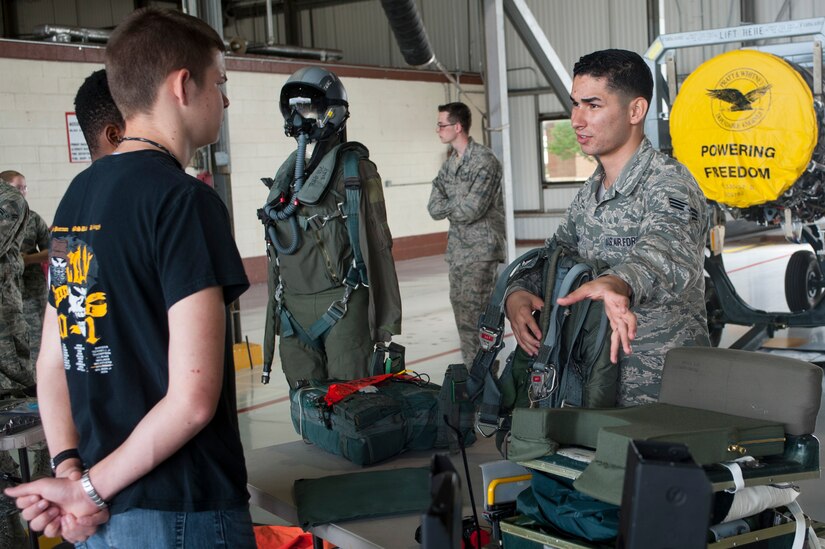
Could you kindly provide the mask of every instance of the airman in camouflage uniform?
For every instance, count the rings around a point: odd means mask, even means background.
[[[0,179],[0,259],[0,388],[9,389],[17,389],[34,385],[33,369],[29,367],[30,359],[28,328],[24,320],[21,289],[21,278],[23,271],[23,261],[20,251],[28,215],[28,207],[25,199],[19,191]]]
[[[449,263],[450,299],[459,333],[461,350],[464,363],[469,369],[479,348],[478,319],[488,302],[496,281],[497,266],[505,259],[505,222],[501,183],[502,172],[501,165],[491,150],[475,142],[468,134],[471,122],[469,109],[462,103],[451,103],[439,107],[438,133],[441,140],[451,145],[450,154],[434,180],[428,206],[429,214],[436,220],[447,218],[450,223],[445,260]]]
[[[633,343],[633,354],[622,356],[620,364],[620,405],[654,402],[658,394],[665,351],[673,347],[688,345],[709,345],[704,300],[703,258],[707,224],[705,200],[695,181],[685,167],[666,155],[654,150],[646,138],[622,175],[598,201],[595,195],[604,173],[601,167],[589,178],[573,201],[555,236],[557,243],[573,250],[586,259],[601,259],[612,267],[603,274],[618,276],[633,288],[633,309],[638,319],[638,331]],[[534,271],[526,278],[513,283],[510,288],[521,288],[539,294],[540,272]]]
[[[694,178],[679,162],[653,149],[641,130],[648,102],[633,110],[646,97],[620,93],[621,88],[607,84],[609,71],[580,73],[574,77],[573,93],[574,111],[571,121],[584,151],[597,157],[600,165],[577,194],[555,236],[556,241],[587,259],[601,259],[611,266],[599,279],[584,285],[571,296],[571,303],[588,297],[604,300],[606,311],[610,305],[619,319],[617,325],[607,312],[614,330],[613,346],[620,365],[619,405],[625,406],[655,401],[658,396],[665,353],[672,347],[690,345],[709,345],[704,299],[703,260],[707,229],[706,201]],[[508,296],[519,288],[539,296],[540,273],[534,270],[510,285]],[[640,63],[649,76],[649,71],[637,54],[608,49],[605,64],[618,67],[624,63]],[[579,61],[592,63],[604,53],[597,52]],[[617,327],[624,330],[627,340],[618,341]],[[516,309],[508,305],[508,317],[518,316]],[[525,336],[514,323],[517,339]],[[616,136],[635,136],[622,143]],[[578,110],[591,108],[592,103],[595,107],[581,115]]]
[[[29,215],[26,223],[20,248],[24,264],[21,287],[23,302],[23,315],[29,329],[30,367],[34,369],[40,346],[40,337],[42,329],[42,319],[45,311],[47,290],[46,285],[46,279],[41,264],[47,260],[49,236],[49,229],[46,223],[36,212],[29,210]],[[15,187],[27,200],[27,187],[25,175],[11,169],[0,173],[0,179]]]
[[[20,278],[24,267],[20,249],[28,213],[28,207],[24,197],[17,189],[0,179],[0,389],[17,389],[33,385],[34,377],[29,364],[28,331],[22,312],[22,297],[20,289]],[[0,547],[20,547],[25,541],[14,501],[0,493]],[[3,450],[0,454],[0,472],[15,474],[17,466],[7,452]],[[6,481],[0,481],[0,491],[7,486]]]

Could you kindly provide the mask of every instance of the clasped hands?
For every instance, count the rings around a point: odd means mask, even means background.
[[[97,527],[109,520],[109,509],[99,509],[82,488],[80,480],[82,473],[80,468],[74,467],[58,473],[58,478],[45,478],[5,489],[5,494],[16,499],[16,505],[21,511],[21,515],[28,523],[31,531],[41,531],[48,537],[60,536],[65,540],[73,543],[84,541],[96,531]]]
[[[588,298],[604,302],[604,309],[612,329],[610,359],[613,363],[618,362],[620,349],[627,355],[632,353],[631,341],[636,337],[637,318],[630,308],[630,300],[631,290],[628,284],[615,275],[606,275],[584,284],[566,296],[557,300],[558,305],[568,306]],[[541,329],[533,316],[533,312],[543,309],[544,302],[541,298],[525,290],[517,290],[508,296],[505,302],[505,312],[519,346],[531,356],[536,356],[541,345],[542,336]]]

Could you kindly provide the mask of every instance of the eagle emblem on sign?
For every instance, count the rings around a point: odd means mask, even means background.
[[[745,94],[735,88],[707,89],[707,95],[727,103],[731,104],[730,110],[734,112],[741,111],[753,110],[752,104],[767,93],[770,89],[772,85],[769,84],[759,87]]]

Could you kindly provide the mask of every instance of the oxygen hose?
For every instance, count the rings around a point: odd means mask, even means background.
[[[289,245],[285,247],[279,241],[274,224],[267,224],[266,230],[270,240],[278,254],[291,255],[296,251],[299,245],[299,226],[295,213],[298,207],[297,195],[303,185],[305,177],[305,167],[307,135],[304,131],[297,136],[298,146],[294,176],[294,182],[288,204],[281,210],[275,210],[275,201],[264,206],[264,212],[266,216],[275,221],[288,220],[292,237]],[[264,365],[262,375],[262,384],[268,384],[271,374],[271,363]]]
[[[267,216],[276,221],[288,220],[292,237],[289,245],[283,246],[279,240],[273,224],[267,226],[267,231],[270,239],[278,254],[291,255],[296,251],[299,245],[300,235],[298,223],[295,213],[298,207],[297,196],[303,185],[305,177],[305,160],[307,137],[306,133],[302,132],[297,136],[298,146],[295,168],[294,183],[288,204],[282,210],[275,210],[275,204],[271,203],[263,207]]]

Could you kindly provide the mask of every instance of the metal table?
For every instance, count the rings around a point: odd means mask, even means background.
[[[293,495],[294,480],[305,478],[317,478],[339,474],[409,467],[429,467],[431,455],[445,450],[404,453],[386,462],[369,467],[361,467],[300,440],[247,451],[248,487],[252,503],[292,524],[298,524],[297,511]],[[316,526],[309,530],[314,535],[346,549],[376,549],[381,548],[404,549],[420,549],[420,545],[414,540],[414,532],[420,524],[421,514],[408,514],[397,516],[351,521]],[[480,464],[501,459],[493,440],[481,438],[466,450],[474,495],[480,521],[483,508],[484,496]],[[451,459],[462,480],[463,517],[472,514],[465,482],[463,462],[460,454],[454,454]]]

